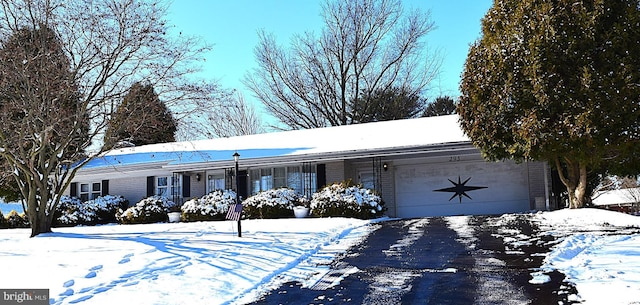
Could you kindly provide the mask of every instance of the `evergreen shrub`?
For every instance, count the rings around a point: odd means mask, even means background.
[[[7,215],[6,220],[9,228],[29,228],[30,226],[29,222],[28,217],[26,217],[25,213],[18,213],[17,211],[13,210]]]
[[[236,193],[231,190],[216,190],[200,198],[194,198],[184,203],[181,208],[182,212],[182,220],[187,222],[219,220],[224,220],[229,207],[235,203]]]
[[[153,196],[144,199],[125,210],[120,209],[116,215],[116,219],[123,224],[144,224],[162,222],[167,222],[168,218],[167,213],[177,205],[174,202],[164,197],[158,196]]]
[[[381,197],[372,190],[364,188],[360,185],[354,185],[349,181],[338,182],[327,186],[314,194],[310,204],[313,215],[321,217],[350,217],[362,219],[371,219],[383,216],[386,208]]]
[[[243,203],[243,218],[248,219],[268,219],[287,218],[293,216],[293,207],[297,205],[308,205],[306,198],[289,188],[280,188],[278,189],[273,189],[261,192],[246,199]]]
[[[8,228],[8,224],[7,220],[4,216],[2,212],[0,210],[0,229],[4,229]]]
[[[91,225],[111,223],[117,222],[116,214],[119,210],[127,208],[129,203],[123,196],[106,195],[84,202],[77,198],[66,196],[61,197],[60,203],[54,215],[54,226],[64,226]]]

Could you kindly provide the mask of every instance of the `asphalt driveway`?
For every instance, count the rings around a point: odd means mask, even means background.
[[[507,242],[509,238],[509,227],[517,228],[514,232],[531,236],[532,240],[540,238],[536,228],[525,217],[513,219],[508,224],[495,217],[447,217],[395,220],[377,224],[378,228],[363,241],[332,263],[332,270],[321,280],[311,287],[302,288],[300,283],[286,283],[253,304],[571,304],[567,297],[574,289],[563,281],[564,275],[557,272],[548,274],[551,280],[545,283],[531,283],[531,272],[541,265],[544,253],[548,252],[550,241],[525,243],[514,249],[514,245]]]

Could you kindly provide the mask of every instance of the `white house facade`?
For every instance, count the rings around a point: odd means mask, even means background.
[[[488,162],[482,159],[479,151],[464,134],[458,123],[458,115],[444,116],[272,133],[197,141],[157,144],[113,150],[93,160],[79,170],[67,194],[84,200],[107,194],[124,196],[133,204],[150,195],[163,195],[179,203],[218,189],[235,189],[244,198],[268,189],[286,186],[310,197],[313,193],[326,184],[350,179],[380,193],[387,207],[389,216],[406,218],[430,216],[493,214],[549,209],[550,176],[547,164],[542,162]],[[236,152],[240,155],[237,174],[233,157]],[[236,173],[240,181],[236,186]]]

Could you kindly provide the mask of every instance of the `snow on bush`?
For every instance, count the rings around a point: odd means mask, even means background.
[[[172,208],[177,207],[175,203],[164,197],[158,196],[154,196],[143,199],[135,205],[123,211],[120,209],[116,215],[117,220],[124,224],[139,224],[148,223],[167,222],[168,218],[167,214]]]
[[[119,210],[127,208],[129,203],[123,196],[106,195],[88,201],[84,203],[88,210],[92,211],[95,217],[90,224],[101,224],[112,223],[117,221],[116,214]]]
[[[116,215],[117,211],[128,206],[128,202],[123,196],[105,195],[83,203],[80,199],[74,197],[62,196],[58,207],[54,216],[54,224],[58,226],[90,225],[111,223],[116,221]]]
[[[278,189],[273,189],[261,192],[246,199],[243,203],[243,214],[245,219],[271,219],[291,217],[293,216],[293,212],[292,208],[296,205],[307,205],[306,199],[301,195],[297,193],[293,190],[288,188],[280,188]]]
[[[54,214],[54,226],[73,226],[88,223],[91,219],[91,212],[84,207],[80,198],[65,196],[60,197],[60,202]]]
[[[216,190],[200,198],[194,198],[184,203],[181,209],[182,211],[182,216],[183,220],[188,222],[195,221],[224,220],[229,207],[231,205],[235,203],[236,193],[231,190]]]
[[[313,195],[311,202],[311,210],[314,215],[322,217],[351,217],[363,219],[369,219],[381,217],[386,210],[384,203],[379,195],[375,194],[373,190],[367,189],[360,186],[354,186],[348,182],[335,183],[325,187]]]

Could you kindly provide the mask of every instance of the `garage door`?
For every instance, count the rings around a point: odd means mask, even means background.
[[[468,161],[466,162],[450,162],[427,164],[401,165],[396,167],[395,174],[395,181],[397,212],[397,217],[410,217],[495,214],[526,211],[530,209],[528,190],[527,163],[518,164],[510,161],[500,162]]]

